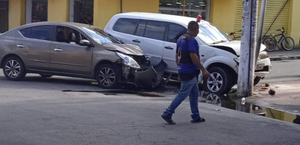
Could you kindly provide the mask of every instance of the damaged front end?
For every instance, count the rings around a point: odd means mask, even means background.
[[[134,85],[138,88],[151,89],[153,89],[160,85],[162,80],[163,80],[163,76],[164,72],[167,67],[167,64],[163,61],[162,61],[156,66],[151,66],[149,61],[145,56],[139,47],[139,46],[128,44],[108,44],[104,45],[106,49],[111,51],[115,51],[117,56],[121,57],[120,58],[119,60],[115,62],[116,69],[117,71],[117,75],[121,76],[123,77],[118,77],[120,83],[130,84]]]
[[[161,61],[158,65],[154,66],[150,66],[150,61],[146,59],[147,58],[143,55],[144,56],[131,56],[137,63],[140,67],[138,68],[134,68],[124,64],[124,60],[117,61],[119,62],[123,62],[116,65],[120,69],[117,69],[117,71],[122,77],[120,81],[122,83],[135,85],[137,88],[152,89],[153,89],[160,85],[163,79],[163,75],[166,68],[167,68],[167,64],[163,61]]]

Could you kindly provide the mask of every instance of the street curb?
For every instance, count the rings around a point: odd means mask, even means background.
[[[300,59],[300,55],[296,55],[298,56],[283,56],[273,57],[269,59],[272,61],[277,61],[290,60],[296,60]]]

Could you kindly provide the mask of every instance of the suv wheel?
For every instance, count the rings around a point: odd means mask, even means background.
[[[6,59],[3,65],[3,72],[6,78],[10,80],[17,81],[21,80],[25,77],[26,73],[24,65],[22,61],[22,60],[17,57],[8,57],[10,58]]]
[[[118,78],[116,70],[114,66],[109,64],[106,64],[102,65],[97,69],[96,76],[97,81],[100,87],[107,89],[110,89],[117,88],[118,84]]]
[[[211,73],[211,76],[209,78],[204,80],[204,87],[206,91],[218,94],[224,94],[228,93],[231,89],[233,85],[231,84],[233,84],[231,75],[228,70],[227,70],[223,68],[217,67],[213,67],[207,70]]]

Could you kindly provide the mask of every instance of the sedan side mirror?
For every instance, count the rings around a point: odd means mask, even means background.
[[[80,40],[79,45],[91,47],[95,46],[88,40],[87,40],[83,39],[85,40]]]

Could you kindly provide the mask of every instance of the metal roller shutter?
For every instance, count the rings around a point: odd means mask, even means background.
[[[271,33],[279,33],[281,32],[276,32],[277,29],[281,29],[283,27],[286,29],[285,33],[286,35],[289,31],[289,20],[290,10],[289,12],[290,5],[290,1],[288,1],[276,20],[272,26],[271,27],[272,22],[273,22],[280,11],[282,7],[283,7],[287,0],[268,0],[266,9],[264,25],[263,34],[264,35],[269,28],[271,26],[270,30],[268,31],[267,35]],[[236,9],[234,26],[234,30],[237,31],[241,29],[242,29],[243,6],[243,4],[242,6],[243,0],[236,0]],[[261,0],[259,0],[258,9],[258,16],[259,16],[261,3]],[[242,34],[240,33],[235,34],[238,36]],[[259,21],[259,17],[258,18]]]

